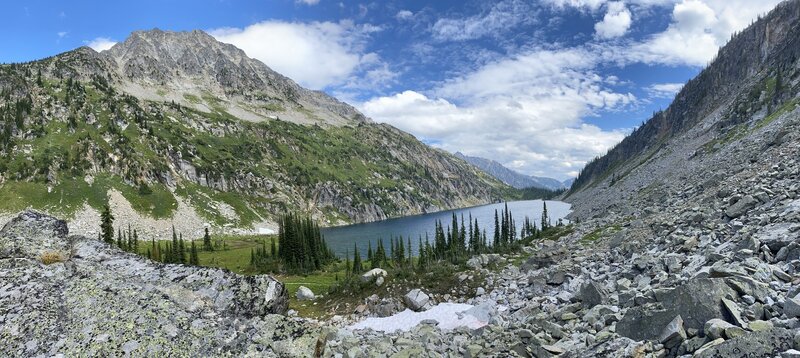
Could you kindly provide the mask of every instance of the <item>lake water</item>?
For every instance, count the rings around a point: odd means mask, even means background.
[[[422,236],[424,243],[426,231],[433,242],[435,224],[437,220],[441,221],[445,228],[452,223],[452,214],[456,212],[460,226],[461,215],[467,223],[471,213],[473,220],[477,219],[481,230],[486,230],[487,240],[491,243],[494,232],[494,218],[495,210],[501,212],[504,208],[505,202],[480,206],[404,217],[368,223],[326,228],[321,229],[327,243],[338,256],[343,257],[347,253],[352,255],[354,244],[357,244],[362,257],[366,256],[368,242],[375,249],[379,240],[384,240],[384,245],[388,250],[390,238],[402,236],[406,240],[410,237],[414,256],[418,253],[419,236]],[[541,217],[543,206],[543,200],[529,200],[508,202],[508,206],[519,234],[522,228],[524,219],[527,215],[538,227]],[[570,204],[557,201],[547,201],[548,214],[553,224],[570,213]]]

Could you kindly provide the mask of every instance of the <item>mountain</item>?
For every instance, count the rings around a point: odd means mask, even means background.
[[[479,157],[467,156],[459,152],[454,155],[460,158],[471,164],[495,178],[506,184],[518,189],[531,188],[529,187],[541,188],[551,190],[559,190],[568,188],[564,183],[552,178],[531,176],[519,173],[510,169],[495,161]]]
[[[176,32],[153,30],[133,32],[128,39],[100,53],[86,47],[30,63],[0,65],[0,152],[0,213],[12,213],[30,206],[72,218],[73,232],[90,233],[96,229],[97,211],[108,199],[122,222],[148,223],[146,228],[168,235],[173,222],[182,232],[196,232],[207,222],[218,228],[274,227],[274,216],[293,210],[309,212],[327,224],[373,221],[390,217],[485,203],[503,198],[510,188],[443,151],[430,148],[408,134],[390,126],[372,122],[354,108],[323,93],[305,89],[229,44],[222,44],[202,31]]]
[[[769,153],[782,150],[791,140],[797,112],[800,72],[797,67],[800,56],[800,2],[790,1],[781,4],[767,16],[733,37],[727,45],[720,49],[716,59],[696,77],[686,84],[667,109],[656,114],[605,155],[589,163],[578,176],[567,197],[576,204],[576,215],[593,215],[603,212],[634,212],[634,205],[661,205],[666,198],[677,193],[685,195],[718,188],[737,177],[758,174],[753,169],[766,166],[774,157]]]

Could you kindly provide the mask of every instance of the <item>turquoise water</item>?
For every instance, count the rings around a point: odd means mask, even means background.
[[[322,232],[328,244],[338,256],[344,257],[346,253],[352,255],[354,244],[357,244],[362,256],[366,255],[368,245],[371,241],[373,249],[377,247],[378,240],[384,240],[384,245],[388,248],[390,238],[403,236],[405,243],[410,236],[414,256],[418,251],[419,236],[423,237],[423,243],[427,232],[432,242],[436,220],[440,220],[445,228],[452,223],[452,214],[456,213],[460,223],[462,214],[466,223],[469,221],[469,215],[478,220],[480,230],[486,230],[487,239],[491,242],[494,232],[494,218],[495,210],[501,212],[504,208],[505,203],[499,203],[480,206],[398,218],[369,223],[335,227],[323,228]],[[515,201],[507,203],[509,210],[514,218],[517,230],[521,230],[526,215],[538,226],[541,217],[543,206],[543,200],[530,200],[528,201]],[[548,212],[553,224],[557,223],[558,219],[565,217],[570,211],[570,204],[557,201],[546,201]]]

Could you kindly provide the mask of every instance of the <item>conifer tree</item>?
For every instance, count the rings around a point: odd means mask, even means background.
[[[206,251],[213,251],[213,247],[211,238],[210,236],[208,227],[204,228],[203,246],[203,250]]]
[[[114,217],[111,212],[109,204],[105,204],[103,210],[101,214],[101,234],[103,241],[110,244],[114,243],[114,234],[113,225]]]
[[[181,233],[181,236],[179,240],[179,247],[178,249],[179,253],[178,257],[180,263],[185,264],[187,263],[187,259],[185,247],[185,243],[183,239]]]
[[[197,248],[194,240],[191,241],[190,258],[189,263],[192,265],[198,266],[199,264],[199,258]]]
[[[171,247],[167,250],[170,252],[169,256],[169,262],[172,263],[178,263],[179,261],[180,254],[178,250],[179,249],[179,245],[178,238],[174,225],[172,227],[172,243]]]
[[[354,253],[353,264],[352,273],[356,275],[361,273],[363,270],[360,254],[358,250],[357,246],[354,242]]]
[[[124,240],[122,232],[120,227],[117,232],[116,243],[116,245],[120,248],[124,250],[125,248]]]

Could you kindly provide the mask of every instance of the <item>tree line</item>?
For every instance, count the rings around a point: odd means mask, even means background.
[[[432,240],[426,232],[425,238],[418,237],[418,251],[415,262],[410,238],[390,238],[387,252],[383,239],[378,241],[376,251],[372,250],[372,242],[368,243],[367,262],[363,262],[357,244],[354,244],[352,259],[349,253],[345,254],[347,276],[359,274],[371,268],[424,270],[433,265],[445,262],[456,264],[463,264],[472,256],[485,253],[504,253],[516,250],[524,244],[541,238],[554,227],[545,202],[537,225],[537,221],[526,216],[519,230],[507,203],[502,210],[495,210],[493,240],[488,243],[486,229],[481,228],[477,219],[470,214],[468,220],[453,213],[450,223],[446,226],[440,221],[436,221]],[[562,226],[561,220],[554,226]]]
[[[150,246],[144,251],[144,256],[152,260],[164,263],[172,263],[194,265],[200,265],[199,258],[199,250],[214,251],[214,246],[207,227],[204,231],[204,236],[202,240],[202,247],[198,247],[195,240],[190,240],[188,245],[181,234],[177,233],[173,225],[172,232],[172,240],[162,244],[160,240],[151,239]],[[98,235],[98,239],[111,245],[115,245],[124,251],[141,254],[140,247],[140,242],[138,231],[129,225],[126,231],[119,227],[115,237],[113,224],[115,219],[107,203],[101,213],[101,229]]]

